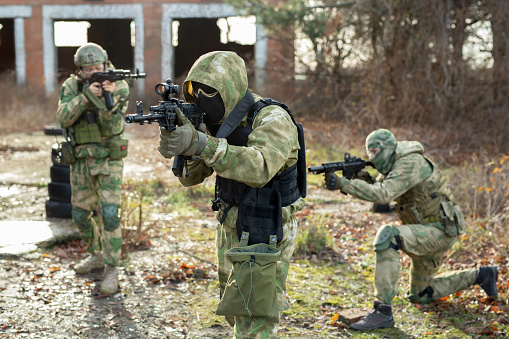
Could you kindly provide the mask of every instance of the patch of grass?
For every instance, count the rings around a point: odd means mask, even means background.
[[[296,243],[295,255],[306,255],[317,254],[326,249],[334,247],[334,240],[330,235],[328,229],[323,226],[329,224],[331,217],[323,214],[313,214],[307,219],[302,221]]]
[[[122,201],[120,209],[120,214],[124,246],[124,250],[127,252],[129,248],[142,248],[150,245],[149,235],[157,226],[156,222],[148,220],[147,214],[164,208],[163,200],[166,194],[166,189],[160,180],[145,180],[141,181],[129,180],[125,180],[123,184],[122,195]]]
[[[204,183],[203,184],[192,186],[188,188],[187,189],[187,195],[189,196],[192,201],[198,202],[202,202],[206,201],[211,200],[213,199],[215,187],[214,184],[210,184]]]
[[[197,211],[192,205],[193,200],[186,190],[182,189],[178,189],[176,190],[171,190],[168,195],[164,199],[164,204],[170,208],[172,212],[178,212],[179,215],[190,215],[188,216],[194,215]]]
[[[463,245],[455,246],[454,250],[460,251],[464,249],[478,249],[480,243],[493,242],[498,243],[507,238],[509,215],[509,156],[501,156],[497,158],[485,156],[472,156],[472,160],[460,166],[447,168],[443,172],[449,183],[456,201],[462,208],[466,223],[466,233],[461,238]]]

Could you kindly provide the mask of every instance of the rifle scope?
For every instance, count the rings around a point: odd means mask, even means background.
[[[166,98],[173,94],[178,94],[179,92],[179,86],[174,84],[173,85],[172,79],[167,78],[169,79],[166,79],[166,83],[160,83],[155,86],[155,91],[156,93],[164,98]]]

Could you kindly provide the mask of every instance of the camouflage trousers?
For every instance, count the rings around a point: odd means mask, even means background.
[[[72,195],[71,200],[73,207],[73,218],[78,226],[81,235],[87,246],[87,250],[91,253],[97,253],[102,251],[105,264],[118,266],[121,254],[122,240],[122,231],[119,225],[118,211],[121,201],[121,196],[123,169],[123,160],[111,160],[107,158],[79,158],[75,164],[70,166],[71,189]],[[101,216],[97,223],[92,217],[93,210],[100,208],[97,214]],[[105,227],[105,214],[110,218],[106,222],[106,230]],[[75,219],[79,216],[79,221]]]
[[[278,303],[279,311],[289,309],[290,306],[286,299],[286,281],[289,268],[289,263],[295,249],[298,230],[297,219],[291,215],[283,226],[283,240],[276,246],[281,252],[281,261],[277,261],[276,276],[276,284]],[[225,289],[230,272],[233,267],[232,263],[225,257],[225,252],[232,248],[239,246],[239,242],[235,226],[235,222],[237,215],[237,209],[233,207],[223,225],[219,224],[216,233],[216,244],[218,264],[218,275],[221,298]],[[263,317],[231,317],[227,316],[226,319],[230,325],[234,327],[234,338],[276,338],[279,324],[270,321]]]
[[[474,284],[478,273],[476,269],[470,269],[446,272],[436,275],[444,254],[455,243],[455,238],[447,235],[440,229],[441,223],[424,224],[404,225],[400,226],[401,250],[411,258],[410,290],[405,296],[412,302],[429,302],[463,290]],[[381,303],[391,304],[398,291],[398,282],[401,268],[399,251],[390,248],[376,253],[375,288],[375,296]],[[432,294],[418,295],[428,287],[432,287]],[[396,244],[393,238],[392,242]]]

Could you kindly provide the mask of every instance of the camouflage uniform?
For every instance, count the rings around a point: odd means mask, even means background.
[[[371,184],[360,179],[348,180],[342,178],[339,187],[342,191],[364,200],[385,205],[393,200],[397,203],[396,208],[403,225],[398,227],[386,225],[380,228],[374,242],[376,254],[375,289],[376,298],[383,303],[390,305],[398,290],[398,281],[400,274],[400,261],[398,249],[402,250],[412,259],[410,283],[411,287],[407,296],[411,301],[428,302],[465,289],[475,283],[479,270],[474,268],[436,274],[443,256],[453,246],[457,235],[464,232],[464,220],[460,209],[455,204],[451,193],[440,171],[431,160],[423,155],[424,148],[419,142],[413,141],[397,142],[389,130],[376,130],[366,138],[366,149],[382,146],[379,155],[374,157],[372,161],[381,174],[377,182]],[[442,217],[449,212],[450,223]]]
[[[68,129],[76,125],[82,115],[97,109],[97,122],[100,133],[100,143],[79,144],[74,147],[77,162],[71,165],[72,215],[80,231],[82,237],[87,244],[87,250],[91,253],[103,252],[105,265],[118,266],[121,254],[122,240],[118,212],[121,202],[121,192],[123,168],[123,159],[113,160],[109,157],[108,144],[116,138],[121,138],[124,128],[124,117],[128,104],[129,88],[126,81],[115,81],[115,90],[112,96],[114,105],[110,111],[106,109],[104,99],[94,96],[76,75],[71,75],[63,84],[58,105],[57,120],[63,127]],[[101,205],[101,213],[103,220],[99,223],[100,229],[92,217],[92,210]]]
[[[276,175],[286,170],[296,163],[299,147],[296,127],[287,112],[278,106],[267,106],[258,113],[252,124],[253,130],[249,136],[247,146],[239,146],[229,145],[225,139],[208,136],[206,146],[202,153],[198,156],[199,160],[189,164],[189,178],[179,178],[184,187],[198,184],[215,171],[218,175],[244,183],[252,187],[262,187]],[[191,94],[191,81],[203,83],[219,91],[225,106],[225,115],[219,123],[220,125],[229,113],[234,109],[244,96],[248,87],[246,70],[242,59],[233,52],[213,52],[204,55],[195,62],[184,83],[183,90],[187,101],[193,102],[194,98]],[[303,208],[304,200],[300,198],[292,204],[282,208],[284,237],[277,247],[282,251],[281,261],[277,262],[277,290],[279,310],[284,310],[290,308],[286,298],[286,279],[289,267],[289,262],[295,248],[297,235],[297,221],[293,214]],[[239,245],[236,227],[238,208],[234,205],[227,214],[224,221],[217,226],[216,241],[220,294],[223,294],[232,265],[225,257],[226,251]],[[260,317],[227,317],[228,322],[234,326],[235,338],[275,338],[279,324]],[[218,222],[223,219],[224,207],[216,215]],[[246,126],[246,117],[245,117],[239,126]],[[260,96],[254,95],[256,101],[260,100]]]

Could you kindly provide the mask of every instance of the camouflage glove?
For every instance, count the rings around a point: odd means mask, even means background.
[[[198,155],[203,151],[206,145],[207,139],[205,134],[196,130],[191,123],[178,108],[176,110],[179,126],[174,130],[170,132],[161,126],[160,131],[160,145],[157,149],[161,155],[166,158],[170,158],[177,155],[183,155],[187,156]]]
[[[357,179],[362,180],[368,183],[372,184],[376,181],[374,179],[368,172],[364,171],[360,171],[352,176],[352,179]]]
[[[342,189],[346,181],[346,177],[340,177],[335,174],[332,172],[329,172],[325,173],[325,185],[327,189],[332,190],[337,190]]]

